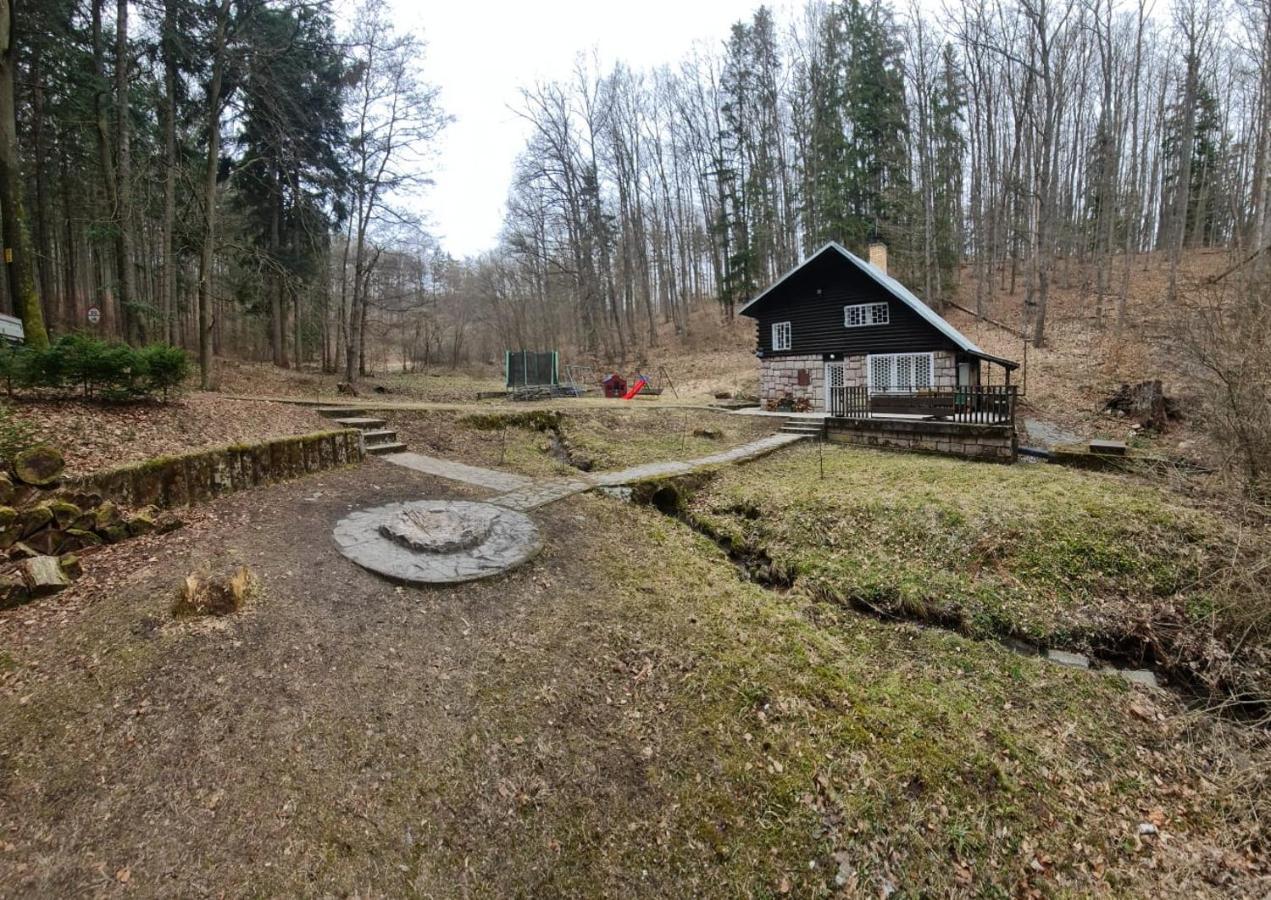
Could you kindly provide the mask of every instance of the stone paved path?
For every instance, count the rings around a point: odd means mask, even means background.
[[[691,460],[650,463],[618,471],[566,478],[537,479],[505,472],[477,467],[411,452],[383,455],[383,459],[416,471],[501,492],[491,502],[516,511],[527,511],[597,487],[614,487],[651,478],[681,475],[712,466],[739,463],[762,456],[807,437],[799,434],[774,434],[722,452]]]
[[[416,471],[450,480],[463,482],[501,492],[510,492],[528,488],[537,484],[536,479],[512,473],[467,465],[462,463],[411,452],[404,452],[383,455],[387,461]]]
[[[569,496],[589,490],[595,486],[593,482],[571,479],[543,480],[495,498],[491,502],[514,510],[525,511],[546,505]]]

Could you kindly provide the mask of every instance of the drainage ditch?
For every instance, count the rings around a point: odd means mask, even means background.
[[[1232,684],[1209,685],[1186,663],[1177,663],[1153,634],[1121,633],[1084,635],[1086,646],[1081,648],[1051,646],[1018,634],[1002,634],[988,638],[970,631],[966,622],[955,612],[929,608],[922,610],[884,608],[861,596],[814,590],[811,596],[880,621],[905,622],[925,628],[936,628],[976,640],[991,640],[1020,655],[1043,658],[1055,664],[1118,675],[1130,682],[1168,690],[1182,698],[1190,707],[1202,710],[1219,709],[1224,717],[1267,726],[1271,705],[1265,697],[1242,695]],[[691,499],[713,477],[707,472],[637,483],[620,497],[634,503],[650,506],[713,541],[745,580],[782,595],[795,588],[799,576],[773,560],[767,549],[739,544],[729,535],[721,534],[691,513]],[[742,515],[752,518],[760,516],[760,510],[740,510]]]

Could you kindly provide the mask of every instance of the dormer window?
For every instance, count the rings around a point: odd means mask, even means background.
[[[792,332],[791,321],[775,323],[772,326],[772,349],[775,351],[783,351],[791,349]]]
[[[885,325],[889,323],[889,306],[887,302],[849,305],[844,308],[845,312],[844,325],[848,328],[864,327],[878,325]]]

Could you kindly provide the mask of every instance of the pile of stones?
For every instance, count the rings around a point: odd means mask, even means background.
[[[178,519],[153,507],[128,512],[98,493],[62,486],[62,475],[65,465],[61,452],[44,444],[15,455],[10,472],[0,472],[0,610],[64,590],[81,571],[80,552],[142,534],[169,531],[181,525]]]

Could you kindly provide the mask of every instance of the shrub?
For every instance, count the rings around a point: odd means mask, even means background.
[[[182,349],[163,344],[154,344],[140,349],[137,354],[144,360],[147,380],[150,389],[161,392],[166,400],[170,390],[180,387],[190,374],[190,365],[188,357]]]
[[[68,388],[77,389],[85,396],[114,400],[134,399],[160,393],[166,399],[173,388],[179,387],[189,373],[189,361],[182,350],[161,343],[135,349],[125,344],[108,342],[83,334],[65,335],[45,349],[20,348],[0,354],[0,377],[6,381],[10,393],[22,389],[64,390]]]

